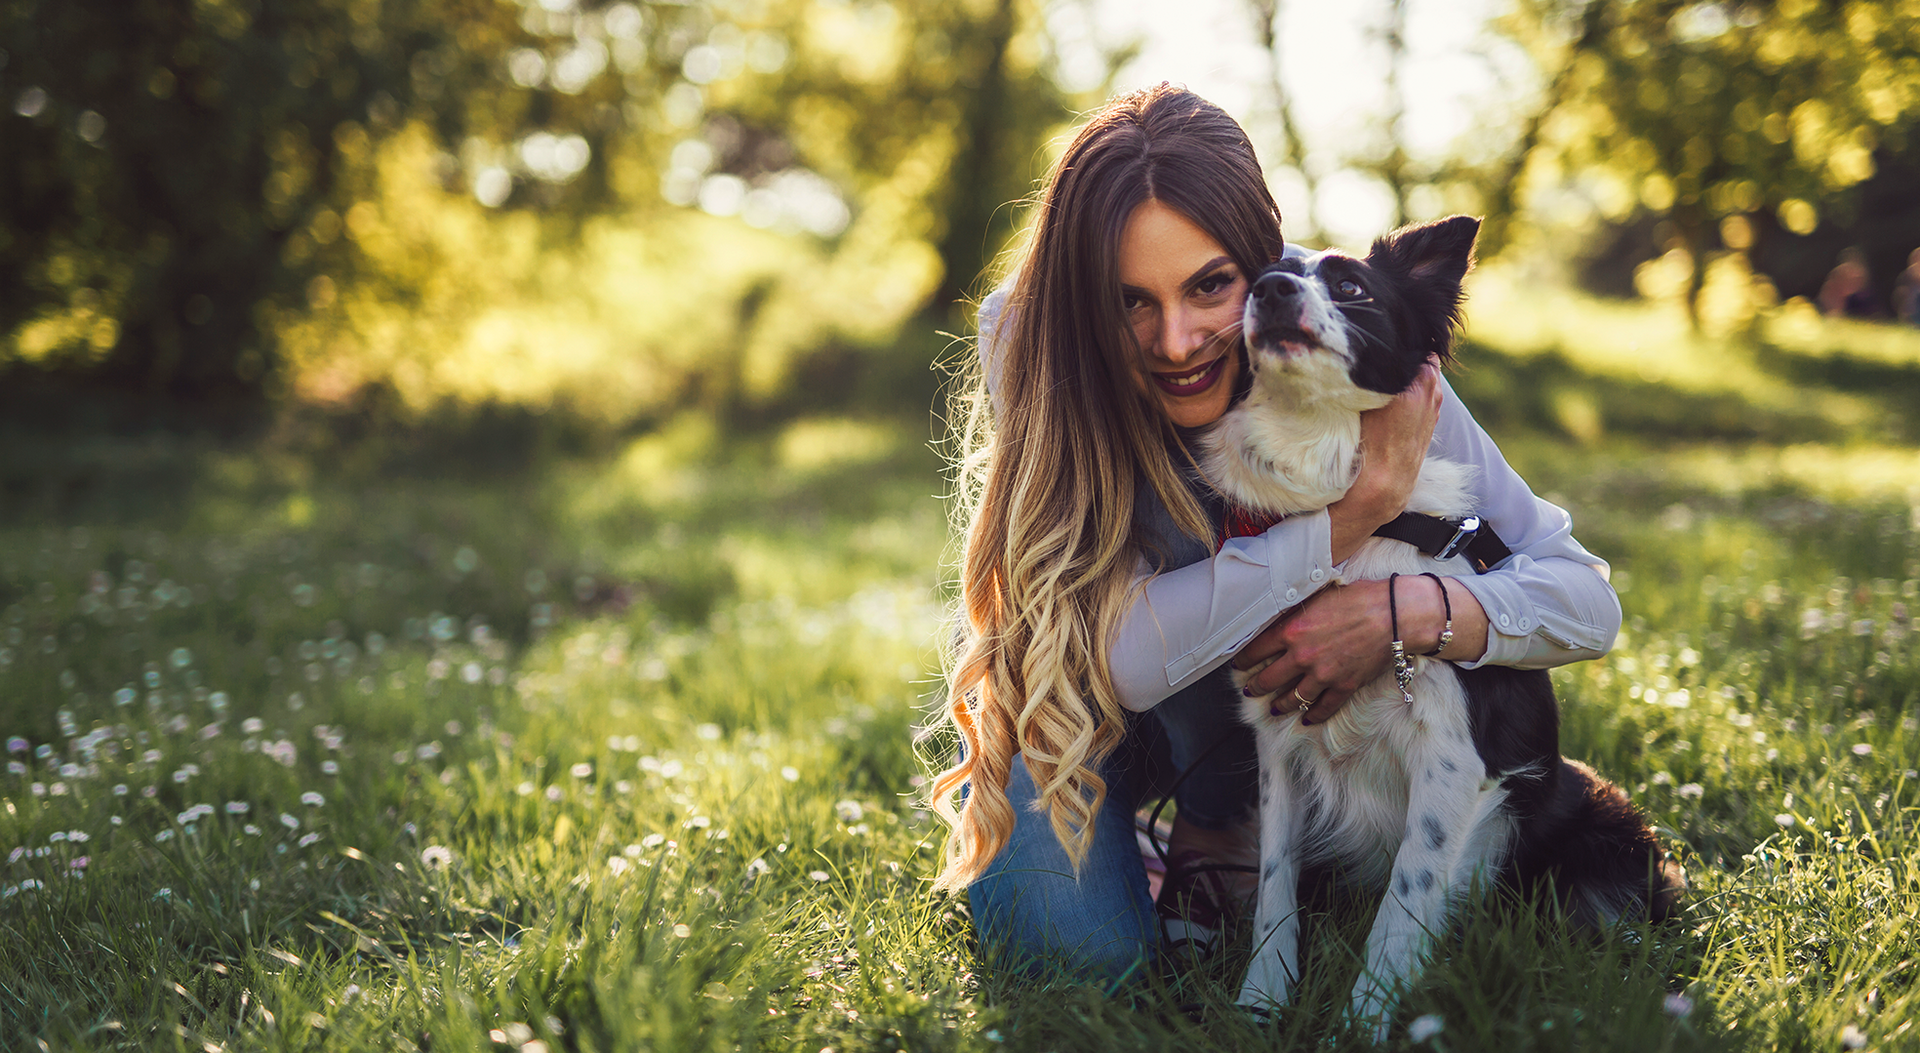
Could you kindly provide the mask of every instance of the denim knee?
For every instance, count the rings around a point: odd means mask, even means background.
[[[1090,979],[1111,981],[1139,968],[1155,951],[1159,931],[1132,824],[1131,781],[1123,770],[1107,773],[1110,795],[1096,818],[1091,848],[1077,875],[1044,814],[1033,812],[1034,786],[1022,758],[1015,757],[1008,790],[1017,820],[1008,842],[983,875],[969,887],[968,897],[983,958],[995,968],[1030,973],[1054,967]]]

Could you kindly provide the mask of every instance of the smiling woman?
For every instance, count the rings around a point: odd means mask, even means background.
[[[1157,909],[1167,934],[1211,934],[1240,891],[1217,879],[1223,865],[1251,861],[1255,758],[1212,674],[1228,661],[1266,665],[1254,678],[1318,723],[1388,667],[1391,616],[1383,582],[1328,589],[1357,545],[1402,511],[1429,445],[1481,470],[1480,508],[1520,557],[1474,584],[1454,579],[1399,594],[1397,621],[1409,640],[1437,640],[1449,606],[1459,639],[1486,642],[1459,662],[1544,666],[1599,654],[1616,633],[1620,610],[1594,559],[1570,539],[1565,513],[1534,498],[1429,367],[1405,394],[1362,418],[1362,463],[1352,488],[1328,508],[1221,541],[1227,510],[1191,458],[1196,430],[1218,420],[1245,385],[1240,318],[1251,278],[1284,255],[1279,215],[1246,135],[1224,112],[1187,91],[1164,85],[1116,98],[1079,131],[1049,177],[1027,249],[980,312],[981,373],[962,395],[965,421],[956,462],[956,522],[964,531],[960,615],[948,668],[947,712],[962,748],[932,785],[932,804],[954,827],[939,887],[967,890],[984,952],[1004,963],[1050,959],[1074,972],[1118,976],[1136,968],[1163,940],[1133,832],[1133,810],[1164,776],[1181,771],[1167,885]]]

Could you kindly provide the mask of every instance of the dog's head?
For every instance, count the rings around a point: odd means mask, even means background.
[[[1343,389],[1393,396],[1411,385],[1426,359],[1450,360],[1452,337],[1460,319],[1463,279],[1471,265],[1480,220],[1466,216],[1456,216],[1426,224],[1409,226],[1377,240],[1364,260],[1334,252],[1281,260],[1257,276],[1246,304],[1244,334],[1255,383],[1300,384],[1312,395],[1333,396]]]

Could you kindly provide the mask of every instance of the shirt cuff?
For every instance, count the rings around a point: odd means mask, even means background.
[[[1479,575],[1464,575],[1457,578],[1480,603],[1486,614],[1488,622],[1487,648],[1482,657],[1473,661],[1456,663],[1462,668],[1473,669],[1483,665],[1514,666],[1529,653],[1531,636],[1538,626],[1534,608],[1515,575],[1490,573]]]

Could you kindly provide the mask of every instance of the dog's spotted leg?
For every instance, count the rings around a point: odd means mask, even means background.
[[[1260,868],[1251,960],[1238,1002],[1245,1006],[1274,1006],[1287,1004],[1298,979],[1299,912],[1298,905],[1299,861],[1296,842],[1295,790],[1288,775],[1284,741],[1291,732],[1290,722],[1277,728],[1262,724],[1256,733],[1262,765],[1259,776],[1260,794]]]
[[[1462,722],[1457,726],[1429,727],[1406,756],[1410,784],[1409,803],[1402,841],[1395,857],[1387,890],[1369,936],[1365,968],[1355,986],[1349,1012],[1356,1021],[1373,1026],[1375,1041],[1384,1041],[1401,987],[1417,974],[1423,956],[1443,930],[1461,856],[1483,814],[1479,804],[1484,767]]]

